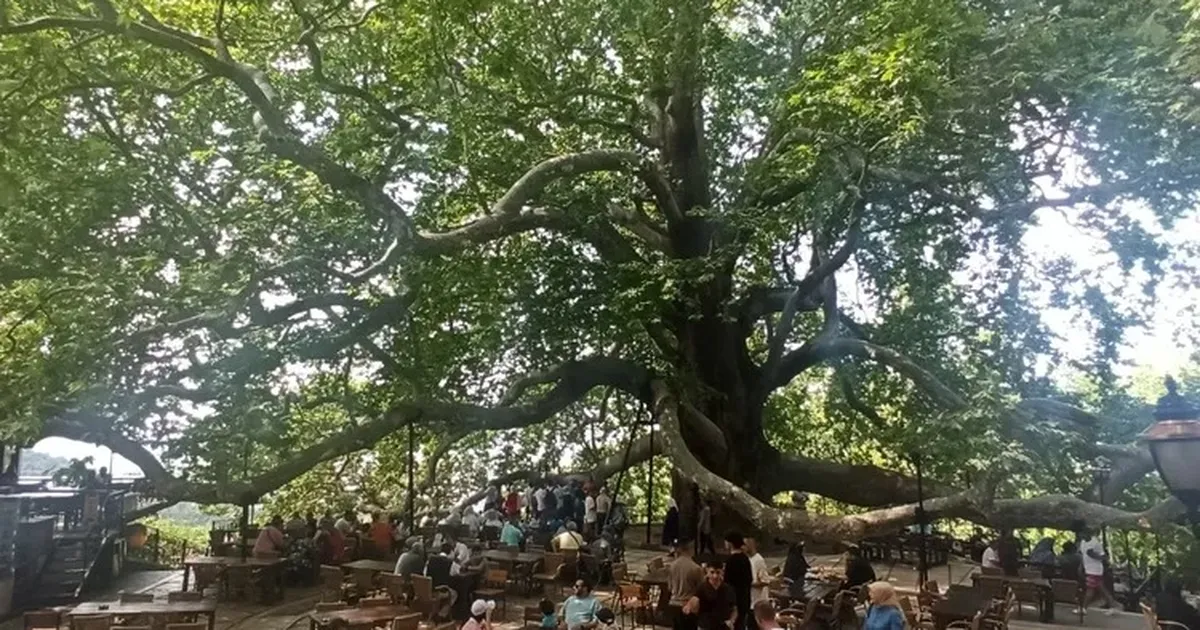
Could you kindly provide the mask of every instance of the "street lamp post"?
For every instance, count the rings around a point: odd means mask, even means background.
[[[1155,423],[1140,436],[1148,446],[1160,476],[1170,492],[1186,507],[1188,518],[1193,528],[1193,533],[1200,537],[1200,468],[1197,464],[1200,459],[1200,412],[1179,393],[1177,385],[1173,378],[1169,377],[1165,379],[1167,394],[1159,399],[1155,411]]]

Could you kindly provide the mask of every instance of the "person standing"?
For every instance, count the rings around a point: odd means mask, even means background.
[[[706,565],[706,578],[703,584],[698,588],[696,596],[692,598],[684,608],[684,614],[696,614],[698,630],[734,630],[737,613],[734,590],[724,582],[723,566],[715,561]]]
[[[771,577],[766,561],[757,548],[757,541],[753,538],[745,538],[745,544],[746,554],[750,561],[752,572],[751,601],[752,605],[769,599],[769,585]]]
[[[1085,578],[1085,585],[1084,612],[1098,595],[1102,596],[1105,600],[1104,610],[1106,615],[1114,615],[1115,601],[1104,582],[1105,571],[1106,553],[1102,542],[1094,531],[1084,527],[1079,530],[1079,537],[1082,542],[1079,547]]]
[[[677,503],[674,498],[668,498],[668,508],[663,523],[661,542],[662,546],[666,548],[674,547],[680,535],[680,514]]]
[[[703,554],[706,550],[710,553],[715,553],[715,549],[712,536],[712,523],[711,506],[708,500],[702,500],[697,526],[697,530],[699,542],[699,553]]]
[[[679,541],[675,551],[675,559],[668,568],[667,585],[671,598],[668,606],[673,630],[697,630],[697,617],[695,613],[684,613],[684,607],[694,597],[705,578],[702,568],[692,559],[693,549],[690,541]]]
[[[584,534],[586,538],[592,538],[598,535],[597,528],[598,513],[595,495],[588,493],[584,500]]]
[[[607,521],[607,517],[612,505],[612,501],[607,491],[606,486],[601,486],[596,497],[596,507],[598,528],[602,530]]]
[[[751,598],[751,590],[753,582],[753,569],[749,558],[745,552],[744,540],[741,534],[736,532],[732,532],[724,538],[730,555],[725,562],[724,581],[733,589],[737,611],[737,623],[735,627],[739,630],[746,628],[749,621]]]

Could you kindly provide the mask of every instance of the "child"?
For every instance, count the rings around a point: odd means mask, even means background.
[[[542,614],[542,618],[540,626],[541,630],[556,630],[558,627],[558,621],[555,612],[555,606],[553,602],[548,599],[542,599],[539,605],[539,609]]]

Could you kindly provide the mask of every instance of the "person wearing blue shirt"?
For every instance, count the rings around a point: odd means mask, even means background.
[[[524,540],[524,535],[522,531],[516,524],[515,519],[511,519],[505,523],[500,533],[500,541],[503,545],[512,546],[520,546]]]
[[[862,630],[904,630],[906,625],[904,616],[892,584],[884,581],[877,581],[868,586],[870,604]]]
[[[573,595],[566,600],[563,606],[563,619],[567,630],[589,630],[597,626],[597,614],[600,609],[599,601],[592,595],[590,585],[587,581],[580,579],[575,582]]]

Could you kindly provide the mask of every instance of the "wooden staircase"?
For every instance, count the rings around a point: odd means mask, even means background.
[[[78,598],[97,559],[103,546],[103,541],[98,531],[77,530],[72,532],[60,532],[55,535],[54,546],[49,562],[41,577],[35,599],[42,605],[47,606],[63,605],[74,601]]]

